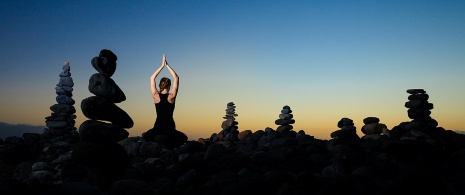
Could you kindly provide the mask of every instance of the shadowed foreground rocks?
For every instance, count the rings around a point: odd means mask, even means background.
[[[154,142],[146,142],[140,137],[130,137],[118,143],[124,150],[118,151],[111,148],[121,148],[107,144],[82,145],[76,144],[75,148],[80,148],[75,156],[84,155],[93,162],[78,162],[71,160],[57,168],[46,164],[33,166],[35,158],[41,152],[34,150],[40,142],[27,142],[24,138],[10,137],[1,142],[0,158],[1,162],[0,190],[6,194],[28,193],[43,194],[247,194],[255,193],[266,194],[366,194],[421,193],[460,194],[465,193],[465,136],[439,127],[431,131],[430,139],[394,139],[387,136],[377,139],[360,139],[355,143],[330,144],[331,140],[319,140],[301,132],[294,138],[282,137],[280,133],[271,129],[267,131],[258,130],[235,142],[221,141],[214,143],[207,139],[189,141],[177,149],[169,150]],[[270,142],[259,142],[260,139],[271,134],[276,138]]]

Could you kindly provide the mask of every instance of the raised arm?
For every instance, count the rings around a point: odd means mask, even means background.
[[[163,55],[162,63],[160,67],[152,74],[150,80],[150,84],[152,95],[153,98],[155,103],[159,102],[159,96],[158,94],[159,92],[156,87],[156,78],[163,68],[164,68],[166,60],[165,55]]]
[[[171,88],[170,94],[170,98],[168,99],[172,100],[169,102],[174,102],[177,95],[178,90],[179,86],[179,76],[177,74],[171,67],[166,60],[166,57],[165,60],[165,66],[167,67],[171,74],[173,78],[173,82]]]

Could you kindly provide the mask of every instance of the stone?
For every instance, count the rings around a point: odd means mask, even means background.
[[[293,126],[291,125],[283,125],[279,126],[276,130],[276,131],[281,133],[285,131],[289,131],[293,129]]]
[[[370,134],[381,134],[383,131],[383,129],[385,125],[384,126],[378,123],[372,123],[368,124],[364,124],[366,125],[362,126],[361,131],[365,134],[369,135]]]
[[[293,119],[277,119],[276,121],[275,119],[275,124],[278,125],[285,125],[294,124],[295,122],[295,120]]]
[[[95,70],[99,73],[106,76],[111,77],[114,73],[116,69],[116,61],[114,61],[106,57],[94,57],[91,61],[91,63]]]
[[[59,76],[60,77],[71,77],[71,72],[67,71],[64,71],[60,73]]]
[[[75,103],[75,101],[71,98],[65,95],[58,95],[56,98],[57,103],[60,104],[74,105]]]
[[[418,94],[425,93],[427,92],[423,89],[409,89],[408,88],[407,93],[412,94]]]
[[[68,125],[67,121],[47,121],[46,124],[47,127],[52,128],[62,128]]]
[[[429,99],[429,95],[425,93],[421,93],[423,94],[413,94],[408,96],[408,100],[418,100],[427,101]]]
[[[116,54],[115,54],[110,50],[106,49],[102,49],[99,54],[99,57],[105,57],[111,60],[116,62],[117,61],[117,57]]]
[[[363,119],[363,123],[365,124],[378,123],[380,122],[380,119],[376,117],[365,117],[367,118]]]
[[[133,127],[134,123],[131,117],[123,110],[114,104],[99,96],[92,96],[82,100],[81,105],[81,109],[83,113],[87,118],[95,120],[104,120],[109,121],[124,128],[129,128]]]
[[[73,79],[70,77],[61,77],[59,81],[58,85],[61,86],[73,87],[74,85]]]
[[[279,119],[292,119],[293,118],[293,114],[279,114]]]
[[[111,78],[99,73],[95,73],[90,77],[89,81],[88,90],[94,95],[103,97],[109,101],[115,103],[119,103],[126,100],[126,97],[124,93],[115,82]]]
[[[59,113],[73,114],[76,113],[76,108],[75,110],[74,106],[66,104],[55,104],[51,106],[50,105],[50,109],[52,112]]]
[[[343,118],[338,122],[337,126],[340,128],[344,126],[353,126],[354,124],[352,119],[347,118]]]
[[[103,143],[106,142],[117,142],[123,140],[127,138],[129,134],[126,130],[119,126],[95,120],[86,120],[80,125],[79,130],[79,134],[82,141],[87,142]]]

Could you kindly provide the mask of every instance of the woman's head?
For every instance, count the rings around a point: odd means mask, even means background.
[[[160,92],[164,90],[165,88],[166,90],[167,88],[168,92],[171,85],[171,80],[168,78],[164,77],[160,79],[159,88],[160,88]]]

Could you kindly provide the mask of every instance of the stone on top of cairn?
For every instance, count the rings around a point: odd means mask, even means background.
[[[104,49],[100,51],[99,56],[94,57],[91,61],[92,66],[97,70],[97,72],[103,75],[110,77],[113,75],[116,69],[117,62],[117,57],[112,51],[105,49]]]
[[[383,134],[387,136],[389,136],[389,132],[386,125],[381,123],[380,124],[380,119],[376,117],[366,117],[363,121],[364,125],[361,129],[362,133],[366,134],[361,138],[364,139],[376,139],[380,138]]]

